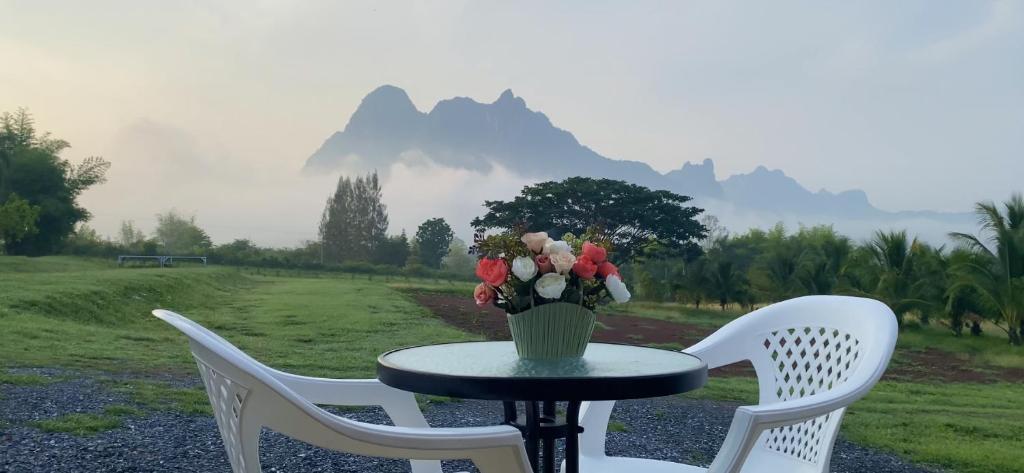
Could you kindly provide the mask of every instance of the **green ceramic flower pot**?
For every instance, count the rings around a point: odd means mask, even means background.
[[[556,302],[547,304],[516,314],[507,314],[508,322],[517,351],[521,358],[534,359],[543,359],[573,357],[581,357],[589,343],[596,321],[596,315],[591,311],[577,304]]]

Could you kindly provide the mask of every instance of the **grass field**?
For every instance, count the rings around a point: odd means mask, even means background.
[[[148,313],[154,307],[174,309],[208,326],[267,364],[297,373],[337,377],[372,377],[375,357],[384,350],[400,346],[475,338],[441,322],[399,290],[414,287],[437,292],[468,294],[471,284],[431,281],[318,275],[314,277],[252,275],[228,267],[119,269],[106,262],[57,257],[33,259],[0,257],[0,367],[59,367],[139,375],[140,381],[115,381],[113,388],[129,393],[139,406],[205,413],[204,396],[199,390],[173,387],[145,378],[152,373],[194,374],[184,338]],[[842,434],[856,442],[889,450],[921,463],[933,464],[965,472],[1024,472],[1024,388],[1020,384],[1000,383],[981,384],[886,381],[848,411]],[[978,369],[1024,366],[1020,351],[1011,350],[994,334],[987,338],[956,340],[934,327],[922,327],[901,334],[900,355],[936,348],[965,359]],[[626,313],[715,327],[737,314],[694,310],[676,305],[635,303],[623,307]],[[756,382],[749,378],[716,378],[704,389],[687,396],[742,402],[756,401]],[[136,414],[125,409],[90,417],[61,418],[36,427],[87,435],[119,424],[119,419]],[[0,384],[44,384],[47,379],[0,370]]]

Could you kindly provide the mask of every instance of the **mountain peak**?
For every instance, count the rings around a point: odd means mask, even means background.
[[[403,89],[392,85],[383,85],[375,89],[365,96],[359,108],[364,108],[368,106],[385,106],[395,108],[401,108],[416,109],[408,95]]]
[[[357,109],[353,114],[345,130],[356,132],[383,129],[394,129],[398,127],[409,127],[421,114],[403,89],[392,85],[382,85],[365,96]]]
[[[714,168],[714,162],[710,159],[704,159],[699,165],[688,161],[679,169],[674,170],[666,174],[667,178],[674,182],[679,190],[690,195],[696,195],[714,197],[719,199],[722,195],[722,189],[716,178]]]
[[[514,106],[522,108],[526,108],[525,100],[520,97],[516,97],[511,89],[506,89],[498,98],[493,104],[500,106]]]

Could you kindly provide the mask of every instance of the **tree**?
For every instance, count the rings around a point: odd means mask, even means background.
[[[448,253],[442,260],[441,266],[447,272],[460,275],[473,275],[476,265],[476,259],[469,254],[468,244],[456,237],[451,242]]]
[[[684,263],[683,272],[677,283],[675,288],[677,295],[681,296],[685,299],[695,304],[696,308],[700,309],[701,304],[705,298],[709,285],[706,266],[707,260],[706,256]]]
[[[924,282],[915,278],[915,265],[921,258],[923,248],[916,238],[909,240],[906,231],[895,231],[889,232],[877,231],[868,246],[871,255],[878,273],[876,285],[872,293],[875,297],[889,305],[897,317],[898,324],[902,326],[906,314],[914,309],[927,310],[928,303],[918,296]]]
[[[957,286],[968,285],[974,288],[1001,328],[1007,332],[1010,344],[1021,345],[1024,326],[1024,195],[1015,194],[1003,204],[1003,212],[994,202],[979,202],[975,209],[986,241],[973,235],[953,232],[951,236],[979,255],[979,261],[960,263],[958,270],[965,280]]]
[[[722,241],[728,238],[729,233],[727,228],[721,224],[719,218],[710,214],[703,214],[698,220],[701,225],[706,229],[706,233],[704,237],[698,240],[698,244],[705,253],[711,250]]]
[[[126,221],[122,221],[117,241],[124,249],[132,249],[139,248],[145,240],[145,235],[140,229],[136,228],[133,221],[128,220]]]
[[[78,204],[77,199],[83,191],[96,184],[103,183],[110,164],[99,157],[90,157],[77,166],[60,158],[59,154],[70,146],[66,141],[52,138],[47,134],[37,135],[31,116],[23,109],[13,114],[7,113],[0,115],[0,205],[4,205],[13,194],[39,208],[39,214],[35,223],[37,231],[16,241],[4,241],[4,247],[9,254],[40,255],[55,252],[80,222],[86,221],[90,216],[89,212]]]
[[[405,231],[403,230],[400,235],[388,237],[381,241],[374,250],[375,254],[373,261],[378,264],[382,264],[400,267],[405,265],[409,258],[410,250],[410,243]]]
[[[443,218],[434,218],[427,220],[420,225],[415,236],[415,245],[418,251],[419,262],[425,266],[432,268],[440,268],[442,260],[449,252],[450,246],[454,236],[452,229]]]
[[[323,246],[322,250],[325,261],[335,263],[342,261],[344,255],[351,255],[354,229],[350,223],[351,219],[353,195],[352,183],[350,179],[345,177],[340,177],[334,194],[328,197],[322,216],[319,228],[319,236]]]
[[[560,182],[551,181],[525,187],[512,201],[485,201],[488,213],[473,220],[471,225],[482,230],[495,229],[526,231],[545,231],[554,235],[569,232],[579,236],[590,230],[596,230],[613,244],[619,260],[624,262],[642,254],[645,248],[655,243],[679,255],[691,258],[699,254],[700,250],[697,242],[705,236],[707,230],[695,219],[703,209],[684,205],[692,198],[663,190],[653,191],[645,187],[616,180],[573,177]]]
[[[8,198],[6,203],[0,204],[0,250],[9,242],[13,244],[18,242],[37,233],[36,223],[41,210],[39,206],[30,205],[28,201],[20,198],[15,193]]]
[[[941,282],[932,281],[928,284],[944,290],[939,301],[941,310],[950,329],[956,337],[962,336],[964,327],[971,321],[972,327],[972,334],[980,335],[980,325],[975,316],[973,320],[968,320],[969,314],[980,314],[985,310],[978,292],[972,284],[963,284],[960,275],[960,270],[964,265],[980,263],[978,254],[963,248],[957,248],[944,258],[944,272],[941,276]]]
[[[798,282],[797,275],[802,249],[798,242],[795,238],[787,237],[784,226],[780,223],[767,233],[767,238],[762,247],[761,253],[755,260],[761,279],[764,283],[762,287],[769,300],[778,301],[792,297],[797,291]]]
[[[849,259],[853,251],[853,245],[849,238],[837,234],[831,226],[816,226],[808,228],[802,228],[795,236],[800,246],[805,248],[802,255],[796,278],[802,288],[804,294],[824,295],[833,294],[844,280]]]
[[[730,302],[745,302],[749,295],[747,281],[743,273],[736,270],[733,262],[723,258],[712,258],[709,263],[708,271],[706,273],[706,291],[710,297],[717,300],[723,312]]]
[[[381,188],[376,172],[363,177],[359,177],[354,180],[345,176],[340,177],[334,194],[328,197],[319,226],[319,234],[323,247],[325,262],[336,263],[347,261],[370,261],[376,256],[374,248],[385,240],[388,221],[386,207],[382,202]]]
[[[162,252],[169,255],[205,254],[212,246],[210,238],[205,231],[198,227],[194,216],[186,217],[179,214],[173,209],[166,213],[157,215],[158,222],[155,234],[158,243]]]

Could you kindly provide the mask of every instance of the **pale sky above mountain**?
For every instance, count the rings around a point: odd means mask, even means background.
[[[662,172],[713,157],[720,179],[762,165],[782,169],[811,190],[863,188],[879,208],[966,211],[978,199],[1002,199],[1022,186],[1024,155],[1024,4],[1017,2],[584,2],[295,2],[261,1],[208,2],[0,0],[0,111],[28,107],[42,128],[73,143],[68,158],[102,155],[113,163],[110,182],[84,196],[101,231],[112,233],[122,218],[151,223],[153,214],[174,207],[198,215],[218,240],[249,236],[270,244],[288,244],[312,236],[317,216],[334,177],[308,180],[297,175],[305,160],[332,132],[342,128],[365,94],[384,83],[403,87],[421,110],[428,111],[437,101],[459,95],[490,103],[507,87],[601,155],[645,162]],[[425,200],[396,190],[390,197],[395,232],[427,217],[448,202],[510,196],[522,181],[497,171],[490,184],[459,173],[442,176],[462,191]],[[417,172],[404,169],[394,173],[411,183]]]

